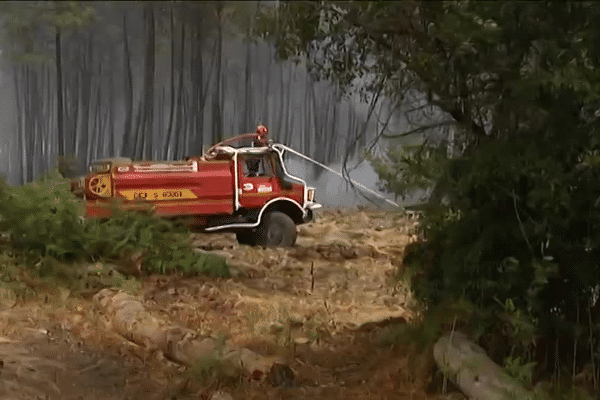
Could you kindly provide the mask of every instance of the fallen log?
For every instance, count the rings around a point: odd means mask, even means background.
[[[525,389],[499,366],[490,359],[482,348],[469,340],[465,335],[459,332],[453,332],[445,335],[438,340],[433,349],[434,358],[438,366],[448,377],[470,400],[506,400],[521,399],[525,400],[533,398],[533,394]]]
[[[137,298],[122,292],[117,292],[111,289],[103,289],[94,296],[94,301],[105,313],[109,317],[113,329],[120,335],[134,343],[152,350],[161,351],[167,358],[187,366],[192,366],[196,361],[206,357],[214,358],[220,362],[223,373],[229,376],[234,376],[244,373],[256,380],[263,380],[273,368],[279,369],[283,366],[289,369],[283,360],[276,357],[266,357],[253,352],[248,349],[226,344],[212,338],[200,338],[194,330],[171,326],[151,315]]]

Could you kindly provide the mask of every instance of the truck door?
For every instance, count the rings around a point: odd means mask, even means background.
[[[277,190],[277,184],[276,177],[272,169],[268,154],[241,154],[239,157],[239,172],[240,182],[239,187],[241,191],[239,200],[242,207],[248,209],[254,209],[262,207],[265,203],[273,197]]]

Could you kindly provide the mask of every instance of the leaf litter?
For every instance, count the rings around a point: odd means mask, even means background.
[[[420,369],[422,377],[415,378],[416,371],[401,350],[382,346],[378,338],[382,329],[391,324],[407,324],[414,316],[415,304],[405,283],[394,280],[398,261],[411,238],[412,221],[379,211],[360,210],[338,211],[322,212],[315,221],[300,227],[297,245],[289,249],[268,249],[238,245],[233,234],[192,234],[198,251],[220,254],[227,258],[234,273],[231,279],[185,278],[174,276],[151,276],[143,279],[135,294],[141,299],[145,310],[158,320],[196,332],[201,337],[224,338],[228,344],[240,346],[262,355],[282,357],[288,360],[293,376],[284,370],[272,370],[268,379],[259,381],[244,379],[234,384],[215,381],[206,386],[194,381],[182,366],[167,359],[164,354],[133,343],[115,332],[108,316],[89,299],[69,297],[62,292],[49,305],[32,300],[0,310],[0,397],[8,399],[42,398],[55,399],[136,399],[207,398],[221,390],[231,394],[233,399],[270,399],[291,398],[338,399],[445,398],[426,394],[431,367],[426,361]]]

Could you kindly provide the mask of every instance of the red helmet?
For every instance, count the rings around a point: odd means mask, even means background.
[[[268,132],[267,128],[264,125],[260,124],[257,127],[257,131],[256,131],[258,135],[262,137],[266,137],[266,136]]]

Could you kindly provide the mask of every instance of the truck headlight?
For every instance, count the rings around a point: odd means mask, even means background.
[[[309,188],[307,192],[307,199],[309,202],[313,202],[315,197],[315,190],[313,188]]]

